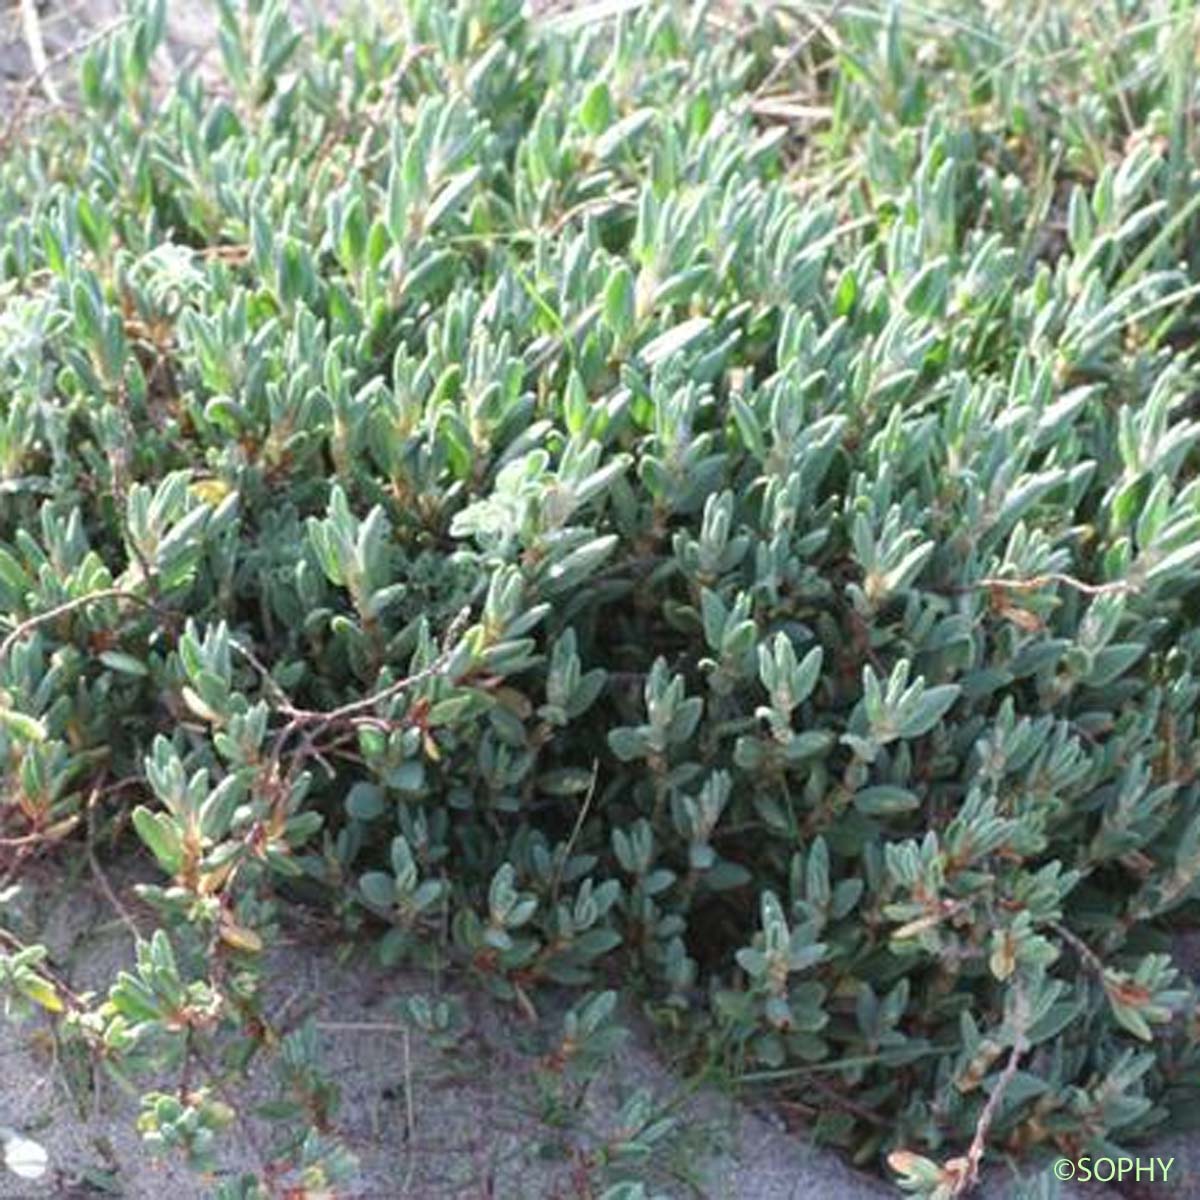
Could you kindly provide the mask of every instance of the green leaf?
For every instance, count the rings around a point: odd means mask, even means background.
[[[639,135],[658,119],[658,114],[653,108],[639,108],[609,127],[597,141],[595,151],[597,159],[602,163],[622,150],[628,153]]]
[[[580,122],[587,134],[595,136],[603,132],[611,123],[613,112],[612,102],[606,82],[602,79],[593,83],[586,93],[579,110]]]
[[[419,759],[411,759],[390,770],[387,774],[387,782],[388,786],[405,793],[418,794],[425,790],[425,766]]]
[[[631,334],[635,323],[635,285],[633,273],[623,262],[613,272],[609,278],[604,295],[604,317],[608,326],[618,340],[623,341]]]
[[[928,733],[942,718],[956,701],[961,693],[961,688],[957,685],[944,685],[927,689],[923,694],[911,713],[906,716],[899,729],[899,736],[903,738],[916,738]]]
[[[186,685],[181,690],[182,696],[188,708],[195,714],[210,724],[219,725],[223,722],[222,716],[205,702],[194,689]]]
[[[143,661],[131,655],[116,651],[106,651],[99,654],[99,659],[105,666],[122,673],[144,677],[149,675],[149,669]]]
[[[480,167],[473,166],[452,177],[442,188],[428,210],[425,220],[426,228],[431,230],[437,226],[443,218],[451,214],[463,201],[480,176]]]
[[[132,823],[143,843],[149,848],[164,871],[174,876],[183,865],[183,847],[181,835],[174,821],[166,814],[152,812],[143,806],[136,806],[132,813]]]
[[[352,818],[362,821],[370,821],[382,815],[386,808],[383,790],[378,785],[361,781],[352,786],[347,796],[346,803],[347,811]]]
[[[367,902],[377,908],[385,910],[390,909],[395,902],[395,885],[391,876],[379,871],[373,871],[363,875],[360,881],[360,888]]]
[[[848,316],[852,310],[858,293],[858,283],[857,276],[853,270],[848,268],[843,272],[835,289],[833,300],[833,308],[835,316],[840,317]]]
[[[646,366],[652,366],[683,351],[705,334],[711,325],[711,320],[706,317],[693,317],[663,332],[641,348],[639,355]]]
[[[31,743],[46,742],[47,732],[41,721],[27,714],[0,706],[0,726],[20,741]]]
[[[896,814],[916,810],[920,804],[919,798],[912,792],[906,789],[891,785],[879,785],[866,788],[854,794],[853,801],[855,808],[866,815],[876,816]]]

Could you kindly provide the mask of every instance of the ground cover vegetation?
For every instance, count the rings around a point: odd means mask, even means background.
[[[280,1139],[260,1174],[213,1184],[221,1197],[333,1194],[354,1175],[304,1030],[279,1042],[262,1002],[262,962],[288,909],[314,910],[390,964],[463,974],[526,1013],[565,987],[576,999],[540,1070],[580,1080],[614,1046],[617,991],[635,998],[701,1074],[789,1100],[817,1134],[924,1196],[966,1192],[984,1156],[1112,1155],[1191,1110],[1200,1073],[1195,987],[1171,961],[1171,932],[1195,918],[1200,862],[1200,483],[1197,479],[1196,17],[1190,3],[645,5],[536,18],[509,0],[419,1],[302,35],[275,0],[220,1],[220,79],[185,73],[165,98],[148,84],[164,7],[145,3],[80,57],[76,107],[8,135],[0,188],[0,818],[8,898],[30,861],[151,855],[162,880],[140,890],[160,926],[108,991],[77,995],[27,942],[5,929],[0,988],[16,1016],[40,1009],[115,1076],[173,1068],[181,1085],[143,1095],[146,1142],[214,1167],[248,1061],[281,1060]],[[650,1195],[639,1169],[668,1125],[645,1104],[588,1163],[599,1196]],[[450,1019],[434,1002],[409,1015],[433,1030]]]

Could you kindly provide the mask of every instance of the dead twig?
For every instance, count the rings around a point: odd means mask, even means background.
[[[20,837],[8,838],[0,838],[0,848],[7,849],[19,849],[59,840],[72,830],[78,822],[78,817],[70,817],[45,829],[40,829]]]
[[[289,702],[281,705],[281,710],[292,719],[283,733],[294,732],[310,724],[327,728],[337,724],[358,721],[377,724],[384,723],[383,719],[369,715],[372,709],[442,672],[450,659],[456,641],[465,626],[470,610],[464,607],[458,614],[446,632],[442,651],[434,661],[420,671],[396,681],[366,697],[331,710],[311,710],[298,708]]]
[[[1019,1069],[1020,1059],[1028,1048],[1026,1029],[1028,1014],[1025,993],[1019,982],[1014,980],[1015,995],[1013,1021],[1016,1027],[1009,1057],[978,1118],[974,1135],[965,1157],[948,1163],[946,1167],[958,1167],[957,1177],[952,1192],[955,1197],[966,1195],[976,1185],[988,1135],[1006,1091],[1013,1081]]]
[[[86,805],[87,827],[86,852],[90,868],[97,884],[122,922],[134,937],[135,942],[141,939],[142,933],[129,912],[118,897],[101,865],[95,852],[95,814],[102,789],[98,786],[92,790]]]
[[[200,248],[195,252],[204,260],[218,260],[233,265],[240,265],[248,261],[250,254],[250,248],[247,244],[233,243],[221,243]]]
[[[4,661],[17,641],[40,626],[99,601],[111,599],[127,600],[163,615],[164,611],[159,605],[137,594],[122,588],[109,588],[78,597],[27,619],[13,628],[0,645],[0,662]]]
[[[599,760],[594,758],[589,784],[571,833],[565,846],[555,865],[550,892],[552,906],[557,904],[558,892],[561,882],[562,874],[565,869],[576,841],[589,811],[594,797],[599,767]]]
[[[261,785],[273,805],[286,799],[292,783],[309,758],[314,758],[333,776],[333,769],[322,754],[342,743],[341,735],[323,745],[318,740],[341,726],[350,737],[367,728],[389,730],[396,727],[396,722],[370,712],[379,705],[445,671],[454,654],[456,643],[470,616],[470,606],[464,606],[450,624],[443,637],[441,651],[429,665],[413,674],[389,684],[366,697],[331,710],[309,710],[296,705],[253,652],[235,641],[230,643],[259,673],[276,698],[277,712],[287,719],[275,735],[260,778]],[[253,848],[262,834],[262,822],[256,822],[245,836],[245,845]],[[284,770],[284,751],[290,739],[297,735],[301,737],[300,744],[287,757],[287,766]],[[238,869],[236,865],[226,881],[227,890]]]
[[[1106,968],[1099,956],[1081,939],[1060,922],[1050,921],[1048,926],[1072,947],[1086,965],[1093,970],[1103,979],[1106,973]]]
[[[404,1094],[405,1104],[405,1144],[410,1147],[415,1143],[416,1125],[410,1038],[409,1030],[405,1028],[402,1033]],[[408,1165],[401,1193],[405,1196],[409,1194],[416,1167],[416,1156],[410,1152],[408,1156]]]
[[[819,33],[828,30],[828,26],[813,14],[801,12],[801,16],[807,17],[811,27],[805,34],[785,49],[781,50],[775,64],[759,86],[756,94],[760,97],[764,96],[790,66],[797,61]],[[829,19],[835,18],[842,6],[842,0],[837,0],[830,6]],[[832,38],[828,38],[832,44],[836,44]]]
[[[61,96],[50,74],[50,66],[47,56],[35,0],[20,0],[20,7],[23,33],[35,72],[34,78],[52,104],[61,104]]]
[[[813,1089],[835,1107],[854,1115],[864,1122],[877,1128],[891,1129],[893,1124],[868,1108],[846,1097],[829,1084],[814,1077],[807,1080],[805,1086]],[[791,1107],[795,1102],[784,1101],[785,1107]]]
[[[396,1022],[358,1021],[313,1021],[314,1028],[331,1032],[369,1032],[402,1035],[408,1028],[405,1024]]]
[[[776,119],[788,122],[823,121],[830,120],[835,112],[831,105],[815,105],[797,101],[787,97],[766,97],[752,101],[749,107],[751,113],[756,116]]]
[[[118,18],[45,60],[40,68],[35,60],[35,72],[23,81],[17,91],[17,98],[3,134],[0,138],[0,145],[8,145],[23,117],[32,93],[40,86],[55,107],[61,106],[63,102],[57,95],[51,96],[49,89],[55,88],[49,74],[50,70],[71,58],[82,53],[126,24],[130,19],[127,15]],[[32,10],[34,6],[30,0],[29,6]],[[34,8],[35,21],[37,16]]]
[[[1037,590],[1051,584],[1057,583],[1087,595],[1097,595],[1125,593],[1136,590],[1133,584],[1126,581],[1116,581],[1100,584],[1090,584],[1063,573],[1047,573],[1027,580],[1007,580],[999,578],[986,578],[978,582],[977,587],[992,587],[1020,591]]]
[[[985,590],[1004,590],[1020,592],[1036,591],[1054,584],[1060,584],[1086,595],[1125,594],[1138,591],[1135,584],[1122,580],[1092,585],[1064,573],[1050,572],[1026,579],[1010,579],[999,577],[986,577],[973,583],[951,587],[948,591],[959,594]]]
[[[314,758],[332,779],[336,772],[324,755],[349,740],[353,740],[360,729],[372,727],[387,730],[392,723],[369,711],[442,672],[450,658],[454,644],[469,614],[469,609],[463,608],[447,631],[442,652],[430,665],[415,673],[394,682],[366,697],[331,710],[311,710],[297,706],[253,652],[236,641],[231,641],[231,647],[254,668],[275,700],[277,711],[288,719],[275,735],[270,756],[276,777],[281,778],[279,771],[284,749],[290,739],[300,733],[302,740],[290,760],[288,773],[291,778],[307,759]],[[340,736],[322,745],[318,739],[338,726],[350,726],[348,736]]]

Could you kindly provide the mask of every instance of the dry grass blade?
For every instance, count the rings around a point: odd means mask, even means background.
[[[50,72],[50,65],[46,52],[36,0],[19,0],[23,34],[28,48],[35,73],[35,78],[49,100],[56,105],[61,103],[61,96]]]

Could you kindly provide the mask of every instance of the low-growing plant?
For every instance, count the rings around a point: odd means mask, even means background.
[[[612,1053],[617,980],[712,1073],[792,1099],[819,1135],[932,1197],[967,1191],[985,1156],[1113,1155],[1193,1107],[1200,1073],[1194,986],[1171,959],[1171,929],[1195,918],[1200,864],[1200,483],[1197,479],[1194,9],[1189,4],[877,6],[662,4],[536,18],[514,0],[424,1],[301,34],[279,0],[219,0],[220,80],[185,74],[159,99],[148,66],[165,29],[162,0],[142,0],[80,59],[78,119],[49,119],[0,166],[0,735],[2,844],[14,867],[130,826],[163,878],[139,889],[159,926],[103,996],[79,996],[16,937],[0,960],[6,1007],[46,1009],[121,1078],[173,1069],[185,1083],[142,1096],[145,1140],[212,1171],[238,1107],[237,1076],[260,1050],[279,1055],[283,1133],[258,1175],[221,1186],[221,1196],[331,1195],[353,1176],[311,1035],[275,1036],[263,1006],[264,960],[289,906],[319,905],[390,965],[457,971],[531,1015],[547,986],[585,989],[539,1070],[587,1074]],[[577,1164],[609,1200],[652,1194],[638,1167],[671,1126],[643,1095]],[[451,1016],[432,1003],[409,1019],[451,1041]]]

